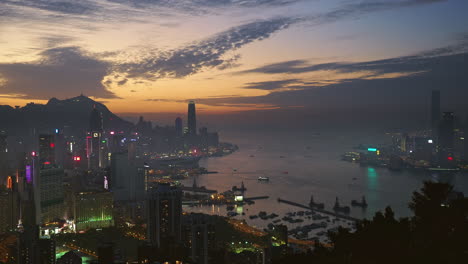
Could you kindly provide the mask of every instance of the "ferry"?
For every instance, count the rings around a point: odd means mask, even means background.
[[[354,206],[365,208],[367,208],[368,205],[366,201],[365,196],[363,196],[361,202],[357,201],[358,200],[353,200],[351,201],[351,205]]]
[[[258,181],[262,181],[267,182],[269,181],[269,177],[264,177],[260,176],[259,178],[258,176]]]

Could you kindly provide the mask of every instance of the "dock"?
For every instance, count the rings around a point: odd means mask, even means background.
[[[252,200],[250,201],[255,200],[267,199],[270,197],[268,196],[257,196],[255,197],[244,197],[244,200]]]
[[[349,216],[348,215],[338,214],[334,212],[322,209],[315,208],[311,208],[310,206],[305,205],[290,201],[281,199],[282,198],[278,198],[278,202],[283,203],[284,203],[298,207],[316,212],[325,214],[330,215],[335,217],[340,218],[347,220],[354,221],[360,221],[360,219]]]

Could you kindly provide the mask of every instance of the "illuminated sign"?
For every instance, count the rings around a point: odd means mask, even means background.
[[[95,138],[99,137],[99,133],[95,132],[93,134],[94,139]]]
[[[447,159],[450,161],[451,161],[455,158],[449,156]]]
[[[375,152],[378,150],[375,148],[368,148],[367,150],[370,152]]]
[[[236,202],[242,202],[243,200],[243,196],[241,195],[236,195],[234,199]]]
[[[432,144],[433,142],[432,138],[431,140],[430,138],[428,141],[429,144]]]
[[[59,129],[55,129],[55,133],[58,134],[59,134]]]
[[[75,161],[80,161],[81,159],[81,157],[79,156],[74,156],[73,159]]]
[[[31,183],[32,179],[32,170],[30,165],[27,165],[26,168],[26,181],[29,183]]]

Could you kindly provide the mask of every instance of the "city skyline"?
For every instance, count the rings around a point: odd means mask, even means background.
[[[201,114],[216,115],[254,109],[269,115],[279,112],[303,113],[312,111],[318,114],[357,108],[367,111],[380,103],[390,112],[402,108],[412,111],[423,109],[430,90],[440,89],[443,97],[451,100],[455,112],[467,110],[462,99],[466,92],[467,77],[463,77],[462,70],[466,64],[468,23],[463,17],[468,4],[461,0],[335,1],[276,0],[268,1],[178,1],[174,2],[150,1],[112,1],[58,2],[45,1],[0,1],[4,38],[0,43],[0,104],[23,105],[29,102],[46,103],[49,98],[70,98],[82,93],[106,104],[113,112],[131,115],[159,113],[179,114],[185,112],[187,101],[194,99]]]

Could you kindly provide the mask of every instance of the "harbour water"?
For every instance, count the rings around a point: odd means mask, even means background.
[[[258,219],[249,219],[250,215],[257,214],[261,211],[279,214],[281,218],[285,213],[298,211],[303,209],[277,202],[277,197],[307,205],[312,194],[316,203],[325,203],[325,210],[332,210],[336,196],[342,205],[347,205],[351,207],[350,216],[357,218],[370,218],[378,211],[390,206],[398,217],[411,216],[411,211],[407,208],[413,192],[420,189],[424,181],[442,181],[452,183],[456,190],[468,194],[468,173],[458,173],[446,175],[425,171],[391,171],[385,168],[373,167],[363,167],[358,164],[342,161],[340,155],[347,151],[352,151],[354,146],[360,143],[371,144],[388,143],[389,138],[382,134],[366,135],[361,133],[320,132],[270,132],[266,133],[252,132],[222,133],[222,140],[237,144],[240,150],[225,157],[202,159],[199,165],[218,173],[198,176],[197,183],[220,192],[231,189],[235,185],[239,186],[243,181],[247,189],[245,197],[261,196],[268,195],[269,199],[255,201],[254,205],[245,205],[235,209],[239,213],[245,212],[235,218],[246,220],[249,224],[262,228],[272,221]],[[226,206],[185,207],[187,211],[226,215]],[[368,205],[366,209],[351,206],[351,200],[360,200],[362,196],[366,197]],[[269,177],[269,182],[261,182],[257,180],[259,176]],[[187,185],[191,185],[193,180],[189,179],[182,182]]]

